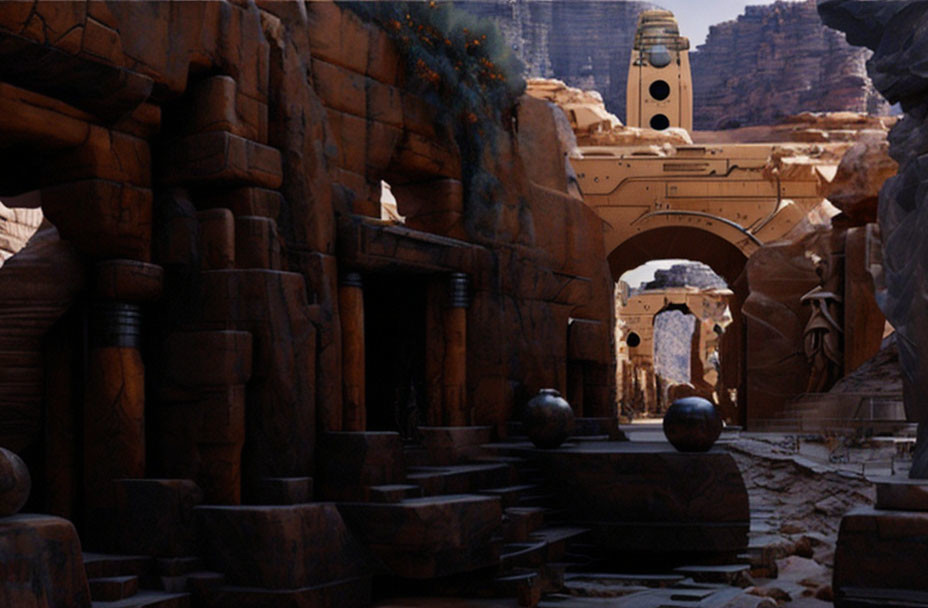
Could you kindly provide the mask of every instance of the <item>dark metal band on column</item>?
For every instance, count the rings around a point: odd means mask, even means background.
[[[352,271],[344,273],[340,276],[340,286],[363,288],[363,280],[360,273]]]
[[[468,308],[470,304],[469,291],[469,278],[467,274],[463,273],[451,273],[449,285],[450,291],[450,306],[454,308]]]
[[[141,344],[141,309],[139,305],[113,301],[99,301],[94,304],[91,325],[92,329],[91,342],[94,347],[116,347],[139,348]]]

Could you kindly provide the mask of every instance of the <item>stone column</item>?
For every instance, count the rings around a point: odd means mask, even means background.
[[[144,402],[144,367],[140,351],[141,310],[138,305],[124,302],[102,300],[94,305],[90,322],[90,343],[84,411],[84,461],[86,517],[95,539],[100,542],[117,506],[114,480],[122,478],[140,478],[145,476]]]
[[[361,275],[355,271],[342,275],[339,287],[339,308],[342,336],[342,370],[343,404],[342,431],[366,431],[365,380],[365,330],[363,285]]]
[[[442,398],[445,422],[450,426],[466,426],[471,422],[466,393],[466,371],[467,309],[469,305],[468,288],[469,284],[468,275],[461,273],[453,273],[449,280],[450,297],[449,306],[443,311],[443,329],[445,341],[443,368]]]

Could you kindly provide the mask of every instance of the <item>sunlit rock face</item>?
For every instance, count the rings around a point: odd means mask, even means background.
[[[843,34],[824,25],[817,14],[815,0],[802,2],[777,2],[767,6],[749,6],[737,20],[725,22],[712,27],[706,42],[691,54],[694,88],[694,120],[696,129],[712,129],[773,123],[788,115],[804,111],[827,111],[846,110],[876,114],[888,114],[889,106],[876,90],[866,72],[866,62],[871,53],[866,49],[850,46]]]
[[[850,43],[869,47],[874,53],[868,64],[869,73],[875,85],[890,103],[899,103],[906,115],[891,131],[889,154],[899,165],[899,174],[887,181],[879,195],[879,221],[883,243],[882,277],[878,277],[878,301],[887,318],[895,328],[905,395],[906,413],[910,420],[919,422],[919,446],[911,473],[912,477],[928,477],[928,404],[922,396],[928,388],[928,295],[928,242],[924,238],[928,225],[928,195],[925,154],[928,150],[928,72],[923,65],[928,42],[928,4],[908,2],[864,2],[845,0],[823,0],[818,7],[825,23],[846,32]]]

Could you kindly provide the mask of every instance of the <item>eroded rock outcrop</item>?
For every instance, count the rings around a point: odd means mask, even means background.
[[[749,6],[738,19],[713,26],[706,41],[691,57],[693,68],[695,118],[696,128],[710,129],[774,123],[784,116],[802,111],[846,110],[876,114],[888,113],[889,107],[870,82],[865,69],[868,51],[850,46],[842,34],[823,25],[816,12],[816,0],[801,2],[776,2],[768,6]]]
[[[896,331],[899,360],[902,368],[906,410],[908,418],[919,423],[919,446],[911,473],[913,477],[928,477],[928,408],[923,396],[928,387],[928,309],[924,295],[928,289],[928,244],[924,238],[928,216],[928,191],[925,187],[924,153],[928,150],[928,76],[922,61],[928,44],[928,4],[907,2],[857,2],[846,0],[825,0],[818,6],[825,23],[847,32],[849,43],[867,46],[875,53],[867,66],[874,84],[890,103],[900,103],[905,116],[890,132],[889,154],[899,165],[899,174],[886,182],[879,196],[879,221],[883,244],[882,274],[878,278],[878,302]]]

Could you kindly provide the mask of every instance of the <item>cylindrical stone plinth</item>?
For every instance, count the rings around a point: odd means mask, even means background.
[[[470,418],[466,392],[466,372],[467,308],[469,304],[467,275],[460,273],[453,273],[450,279],[450,306],[443,311],[443,328],[445,343],[442,395],[445,423],[450,426],[467,426],[470,422]]]
[[[342,337],[342,369],[343,403],[342,431],[366,431],[365,376],[364,300],[362,280],[360,274],[352,272],[344,275],[341,279],[339,287],[339,309]]]
[[[85,501],[88,521],[105,524],[108,511],[116,506],[115,489],[111,481],[121,478],[141,478],[145,473],[144,408],[144,367],[139,349],[141,313],[138,306],[119,302],[99,302],[94,309],[91,321],[91,346],[88,357],[88,372],[84,408],[84,457]]]

